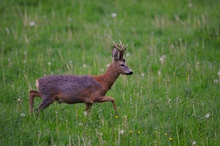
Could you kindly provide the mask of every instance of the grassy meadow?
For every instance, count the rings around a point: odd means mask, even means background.
[[[0,146],[52,145],[61,146],[90,146],[99,145],[108,146],[121,145],[125,146],[130,145],[135,146],[144,145],[165,146],[169,145],[186,146],[194,145],[201,146],[215,146],[220,145],[220,35],[220,0],[214,0],[128,0],[96,0],[92,1],[80,0],[0,0],[0,132]],[[126,64],[135,72],[132,76],[120,76],[107,95],[114,97],[120,115],[115,115],[112,103],[93,104],[90,115],[84,116],[85,104],[75,104],[71,105],[54,103],[38,115],[29,113],[29,90],[36,90],[35,80],[43,76],[54,74],[76,74],[80,75],[89,74],[103,74],[112,60],[111,54],[112,46],[112,41],[118,42],[118,39],[129,46],[125,53]],[[41,98],[35,98],[35,109],[41,102]]]

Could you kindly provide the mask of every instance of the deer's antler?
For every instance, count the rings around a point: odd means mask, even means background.
[[[122,59],[123,57],[124,51],[127,49],[128,45],[128,43],[126,46],[122,44],[121,40],[119,40],[119,44],[117,44],[113,41],[114,46],[113,47],[117,49],[120,53],[120,55],[119,59]]]

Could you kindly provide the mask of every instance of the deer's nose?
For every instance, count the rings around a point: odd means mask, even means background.
[[[133,73],[132,69],[129,73],[126,74],[128,75],[132,75]]]

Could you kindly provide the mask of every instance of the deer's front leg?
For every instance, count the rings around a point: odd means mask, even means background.
[[[114,99],[114,98],[108,96],[104,96],[100,98],[95,102],[112,102],[114,109],[116,113],[117,114],[118,114],[116,105]]]

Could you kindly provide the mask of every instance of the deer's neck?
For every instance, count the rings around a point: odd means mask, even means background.
[[[105,91],[106,89],[106,92],[109,90],[116,80],[120,74],[116,72],[115,71],[112,63],[108,68],[106,72],[102,75],[99,76],[95,76],[95,78],[103,87]]]

